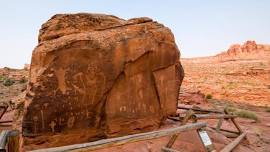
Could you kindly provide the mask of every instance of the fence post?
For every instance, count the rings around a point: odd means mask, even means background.
[[[8,147],[8,152],[19,152],[19,131],[11,131],[9,134],[8,142],[7,149]]]

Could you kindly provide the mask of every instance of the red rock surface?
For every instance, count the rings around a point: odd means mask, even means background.
[[[191,91],[180,92],[179,101],[179,103],[188,104],[190,105],[195,104],[202,104],[207,102],[205,94],[204,94],[199,91],[193,92],[190,90]]]
[[[49,21],[42,25],[39,36],[39,43],[33,52],[30,68],[30,78],[26,96],[25,109],[22,125],[25,146],[33,145],[27,149],[35,149],[35,145],[46,143],[38,148],[80,143],[110,137],[119,136],[157,129],[161,123],[168,115],[175,114],[179,89],[183,76],[183,71],[179,59],[179,51],[175,43],[173,35],[168,28],[148,18],[140,18],[125,20],[109,15],[80,13],[82,14],[62,14],[53,16]],[[29,136],[37,136],[29,139]],[[55,134],[59,135],[51,137]]]

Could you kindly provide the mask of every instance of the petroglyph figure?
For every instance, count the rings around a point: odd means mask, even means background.
[[[74,118],[73,113],[68,119],[67,126],[68,128],[72,128],[74,124],[75,120],[75,116]]]
[[[33,123],[34,129],[34,134],[38,133],[37,132],[38,118],[39,117],[35,116],[33,118],[34,125]]]
[[[56,124],[55,121],[51,121],[51,123],[49,125],[51,128],[52,133],[55,133],[55,128]]]

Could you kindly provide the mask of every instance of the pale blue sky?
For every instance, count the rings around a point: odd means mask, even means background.
[[[177,43],[181,51],[182,57],[192,57],[213,55],[228,48],[232,43],[241,43],[247,40],[255,40],[260,43],[270,43],[270,0],[176,0],[94,0],[49,0],[45,1],[35,0],[2,0],[0,3],[0,67],[8,66],[9,67],[19,68],[23,67],[24,63],[30,63],[31,55],[32,51],[37,44],[38,31],[41,25],[53,15],[57,13],[65,13],[88,12],[112,14],[126,19],[135,17],[148,16],[172,29]]]

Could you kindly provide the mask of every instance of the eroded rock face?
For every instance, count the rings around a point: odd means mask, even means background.
[[[98,139],[148,131],[158,128],[163,120],[169,115],[175,114],[179,89],[183,78],[183,72],[182,67],[179,61],[179,51],[175,43],[173,35],[168,28],[148,18],[139,18],[127,20],[121,19],[114,16],[98,14],[62,14],[54,16],[41,27],[39,38],[39,43],[33,52],[30,70],[30,82],[28,86],[22,128],[25,144],[32,144],[37,141],[26,137],[31,136],[37,136],[36,139],[46,136],[51,136],[45,141],[52,144],[47,144],[46,147],[85,142]],[[73,134],[78,136],[72,136],[72,141],[68,140]]]
[[[227,51],[221,53],[216,55],[215,57],[220,61],[232,60],[245,59],[259,59],[263,58],[265,59],[269,58],[270,54],[270,49],[269,45],[262,44],[258,44],[254,41],[248,40],[250,41],[247,41],[243,44],[242,45],[238,44],[231,45]]]

